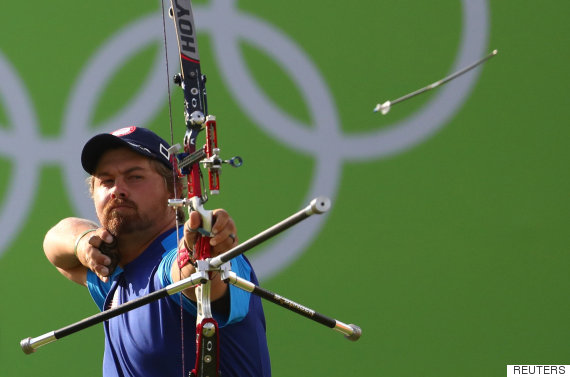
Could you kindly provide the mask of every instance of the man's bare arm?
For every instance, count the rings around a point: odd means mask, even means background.
[[[69,217],[62,220],[49,230],[45,236],[43,246],[45,255],[52,264],[57,268],[59,272],[70,280],[85,286],[86,284],[87,268],[91,269],[105,282],[108,278],[107,276],[109,271],[107,267],[110,263],[110,258],[102,254],[93,244],[99,246],[102,240],[112,242],[113,239],[109,232],[99,227],[99,225],[89,220],[73,217]]]

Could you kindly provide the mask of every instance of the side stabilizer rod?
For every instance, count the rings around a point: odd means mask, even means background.
[[[100,323],[134,309],[181,291],[194,285],[207,281],[207,273],[196,272],[187,278],[171,284],[161,289],[149,294],[127,302],[116,307],[101,312],[57,330],[52,331],[34,338],[29,337],[21,340],[20,345],[25,354],[30,354],[35,352],[37,348]]]
[[[248,280],[238,277],[233,271],[225,271],[222,275],[222,279],[241,289],[256,295],[266,300],[276,304],[282,307],[342,333],[348,340],[357,341],[363,332],[359,326],[352,324],[347,324],[327,316],[307,307],[275,293],[258,286]]]

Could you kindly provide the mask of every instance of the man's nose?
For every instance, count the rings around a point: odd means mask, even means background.
[[[116,179],[114,185],[112,189],[111,194],[112,199],[123,199],[127,198],[127,194],[128,192],[126,188],[125,182],[121,179]]]

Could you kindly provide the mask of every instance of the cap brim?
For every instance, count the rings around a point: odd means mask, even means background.
[[[122,147],[126,147],[140,154],[146,155],[148,157],[153,157],[151,153],[146,153],[142,150],[134,148],[131,144],[124,140],[111,134],[100,134],[91,138],[84,146],[81,157],[81,162],[84,169],[87,173],[92,174],[95,172],[99,161],[102,155],[109,150]]]

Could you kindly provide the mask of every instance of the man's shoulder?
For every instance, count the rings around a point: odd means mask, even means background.
[[[177,249],[178,239],[183,237],[182,227],[180,227],[177,233],[176,228],[170,229],[159,235],[153,244],[156,248],[160,245],[163,249],[163,255],[170,253]]]

